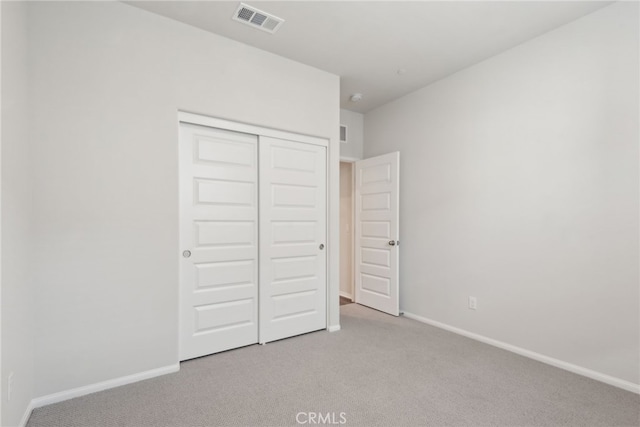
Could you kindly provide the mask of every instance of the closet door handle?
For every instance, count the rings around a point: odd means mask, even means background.
[[[324,244],[320,244],[319,247],[320,250],[323,250],[325,246]]]

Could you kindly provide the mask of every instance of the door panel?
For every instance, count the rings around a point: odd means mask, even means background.
[[[260,342],[267,342],[320,329],[326,328],[326,250],[318,246],[326,244],[326,147],[260,136],[259,152],[260,169]]]
[[[399,275],[398,270],[399,250],[398,246],[399,230],[399,153],[396,152],[360,161],[355,163],[355,210],[355,249],[356,302],[396,316],[399,315]]]
[[[258,207],[257,136],[181,123],[180,133],[180,251],[189,250],[192,254],[187,258],[180,256],[180,359],[185,360],[258,342],[258,306],[257,299],[258,267]]]

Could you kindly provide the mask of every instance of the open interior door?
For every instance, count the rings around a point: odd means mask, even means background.
[[[399,316],[399,161],[399,151],[355,162],[355,294],[356,302],[395,316]]]

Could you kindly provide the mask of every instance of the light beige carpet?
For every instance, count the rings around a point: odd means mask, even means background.
[[[28,427],[84,426],[264,426],[297,425],[297,421],[308,422],[308,411],[333,416],[329,421],[352,426],[640,426],[640,396],[515,355],[511,353],[404,318],[395,318],[355,304],[341,306],[342,331],[334,333],[321,331],[260,346],[256,345],[182,363],[180,372],[78,398],[35,410],[29,422]]]

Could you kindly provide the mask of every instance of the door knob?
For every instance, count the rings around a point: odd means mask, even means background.
[[[189,258],[191,255],[191,251],[187,250],[184,250],[182,254],[184,258]]]
[[[319,247],[320,250],[323,250],[325,246],[324,244],[320,244]]]
[[[394,240],[392,240],[387,243],[391,246],[395,246],[396,245],[396,241]]]

